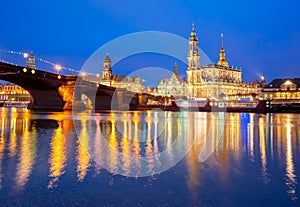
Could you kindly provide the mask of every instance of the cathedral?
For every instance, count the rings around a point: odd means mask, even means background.
[[[224,48],[223,35],[221,35],[222,39],[219,57],[217,64],[210,64],[205,66],[201,66],[201,59],[198,47],[198,39],[193,24],[189,39],[189,49],[187,58],[188,60],[188,66],[186,72],[186,82],[182,83],[181,79],[178,75],[173,75],[168,79],[163,80],[159,83],[158,88],[159,95],[164,96],[168,96],[179,97],[184,96],[190,99],[195,99],[204,98],[212,100],[236,100],[239,98],[253,98],[260,92],[261,84],[257,81],[249,83],[244,83],[242,79],[242,70],[237,68],[231,67],[226,59],[225,49]],[[178,93],[183,86],[184,90],[183,94]]]
[[[256,98],[260,92],[263,85],[264,84],[257,81],[246,83],[242,81],[242,70],[235,67],[229,66],[226,56],[224,46],[223,35],[221,35],[221,45],[219,53],[219,59],[216,64],[212,64],[201,66],[201,59],[198,44],[198,40],[193,23],[192,30],[189,37],[188,48],[186,78],[185,81],[178,73],[178,66],[175,64],[173,73],[169,78],[161,80],[158,85],[156,95],[164,97],[195,99],[226,100],[237,100],[240,98]],[[121,88],[138,93],[142,93],[144,90],[144,85],[139,76],[133,77],[122,75],[113,75],[112,70],[110,57],[107,54],[103,62],[102,75],[100,79],[101,84],[118,88]]]
[[[199,98],[207,98],[213,100],[234,100],[243,97],[243,98],[250,97],[254,95],[259,93],[260,87],[260,83],[257,81],[250,83],[244,83],[242,79],[242,70],[232,67],[230,67],[226,59],[223,39],[223,35],[221,35],[222,38],[220,51],[219,56],[219,60],[216,64],[212,64],[205,66],[201,66],[200,61],[200,54],[198,48],[198,40],[193,24],[189,39],[188,63],[188,67],[186,73],[187,79],[186,90],[185,92],[187,97],[192,99]]]

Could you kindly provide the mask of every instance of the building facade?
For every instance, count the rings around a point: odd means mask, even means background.
[[[280,79],[275,79],[267,85],[261,90],[260,98],[266,100],[271,100],[275,102],[287,102],[287,100],[292,102],[296,101],[300,101],[300,78],[284,78]]]
[[[126,90],[138,93],[142,93],[144,90],[144,85],[140,78],[140,76],[133,77],[125,75],[113,75],[112,70],[112,65],[111,60],[108,54],[106,54],[106,56],[103,62],[102,77],[101,75],[100,84],[101,84],[112,87],[126,89]]]
[[[175,62],[174,69],[174,70],[172,74],[169,78],[161,80],[158,85],[158,90],[157,88],[158,96],[171,97],[177,98],[181,98],[185,96],[185,88],[186,84],[183,78],[182,79],[178,73],[178,67],[176,63]]]
[[[242,70],[234,67],[230,67],[227,61],[224,47],[223,36],[222,37],[221,47],[217,64],[213,64],[205,66],[201,66],[200,61],[200,54],[198,48],[198,39],[193,25],[189,40],[188,65],[186,73],[187,79],[186,89],[185,93],[188,98],[192,99],[201,98],[205,98],[215,100],[221,100],[225,99],[230,100],[234,100],[243,97],[243,98],[256,96],[260,90],[260,83],[257,81],[249,83],[244,83],[242,79]]]
[[[21,87],[15,84],[9,83],[3,84],[5,85],[0,84],[0,103],[11,101],[29,102],[30,102],[30,94],[25,90]]]

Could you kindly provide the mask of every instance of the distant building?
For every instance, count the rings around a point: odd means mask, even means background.
[[[111,60],[108,54],[107,54],[103,62],[103,66],[101,79],[100,80],[100,84],[117,88],[121,88],[138,93],[143,92],[144,89],[144,85],[140,78],[140,76],[133,77],[125,75],[113,75],[112,70],[111,64]]]
[[[287,100],[299,100],[300,102],[300,78],[283,78],[281,79],[275,79],[267,85],[266,86],[262,88],[261,95],[261,99],[281,101]]]
[[[19,101],[30,102],[30,94],[25,90],[21,87],[15,84],[9,83],[3,84],[5,85],[0,84],[0,102],[13,101]]]
[[[15,84],[11,83],[8,83],[3,86],[2,84],[2,90],[0,91],[4,94],[18,94],[20,95],[29,94],[28,91],[25,90],[21,87]],[[1,90],[1,85],[0,88]]]
[[[257,81],[250,83],[244,83],[242,79],[242,70],[232,67],[230,67],[226,59],[223,38],[222,34],[222,39],[221,46],[218,63],[214,65],[200,66],[200,54],[198,48],[198,39],[193,25],[189,40],[188,65],[186,73],[187,75],[186,96],[191,99],[196,98],[206,98],[218,100],[223,99],[236,99],[242,97],[249,97],[258,94],[260,90],[260,83]]]
[[[183,78],[182,79],[178,73],[178,67],[176,63],[175,62],[174,69],[174,70],[172,74],[169,78],[161,80],[158,85],[158,90],[157,88],[158,94],[159,96],[170,97],[181,98],[185,96],[185,86],[186,84]]]

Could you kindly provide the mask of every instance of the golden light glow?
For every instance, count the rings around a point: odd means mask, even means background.
[[[29,54],[27,52],[23,54],[24,59],[25,58],[28,58]]]
[[[60,127],[56,129],[53,136],[51,143],[51,152],[49,160],[50,168],[49,177],[53,179],[48,183],[48,188],[53,188],[61,175],[65,173],[64,169],[66,165],[66,138],[63,132],[63,130],[60,123]]]
[[[286,184],[288,187],[288,193],[292,200],[293,200],[297,199],[296,194],[296,186],[297,182],[295,172],[293,160],[292,145],[292,127],[291,122],[290,115],[287,115],[286,132],[286,178],[287,176]]]
[[[23,72],[27,72],[27,68],[23,68]]]
[[[60,71],[62,68],[62,66],[58,64],[57,64],[55,65],[54,66],[55,70]]]
[[[115,116],[112,114],[111,113],[113,119],[111,121],[111,135],[110,135],[108,143],[109,147],[109,151],[108,158],[110,162],[110,169],[112,169],[113,173],[116,173],[118,169],[118,144],[116,132]]]
[[[29,129],[28,128],[24,128],[23,137],[22,135],[20,154],[19,162],[17,166],[16,181],[16,186],[19,188],[23,188],[27,182],[31,173],[32,167],[35,161],[36,151],[36,139],[37,135],[35,127],[31,129],[31,133],[29,133]]]
[[[11,126],[10,128],[11,132],[9,148],[10,153],[9,154],[10,157],[15,157],[16,153],[17,143],[17,135],[16,133],[17,121],[16,117],[12,117],[11,122]]]
[[[31,71],[32,74],[35,74],[35,70],[33,68]]]
[[[81,121],[82,126],[80,136],[78,141],[77,142],[77,176],[79,181],[83,181],[87,173],[87,171],[90,165],[89,143],[89,136],[87,130],[87,125],[86,121]]]
[[[260,149],[261,157],[262,169],[262,173],[263,181],[264,183],[268,183],[269,181],[267,169],[267,162],[266,145],[265,127],[265,116],[261,116],[263,117],[259,117],[259,131]]]

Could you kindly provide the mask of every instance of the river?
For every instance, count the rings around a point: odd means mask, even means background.
[[[266,114],[244,113],[169,112],[159,111],[127,112],[110,111],[95,113],[82,112],[74,113],[70,111],[60,112],[32,112],[26,109],[0,108],[0,206],[171,206],[300,206],[299,184],[300,168],[300,114]]]

